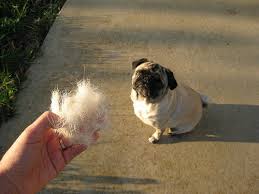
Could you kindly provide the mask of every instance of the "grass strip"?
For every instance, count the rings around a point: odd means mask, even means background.
[[[25,79],[26,75],[26,71],[31,63],[37,55],[41,45],[56,17],[66,0],[0,0],[0,124],[14,114],[15,109],[14,104],[16,95],[19,89],[21,81]]]

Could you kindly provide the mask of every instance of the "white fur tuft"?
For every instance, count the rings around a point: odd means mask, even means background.
[[[56,131],[67,139],[72,143],[90,145],[93,141],[93,133],[101,129],[106,129],[108,124],[107,113],[107,108],[104,95],[95,87],[89,81],[83,80],[79,82],[78,81],[76,90],[70,92],[66,92],[61,94],[59,90],[54,90],[52,93],[50,110],[56,114],[60,117],[59,121],[53,123],[54,127]]]

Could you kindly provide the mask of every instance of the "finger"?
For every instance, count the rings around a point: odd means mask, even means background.
[[[72,146],[73,143],[72,143],[70,139],[63,134],[58,132],[57,130],[57,134],[60,140],[61,142],[62,140],[62,144],[63,143],[65,147],[69,147]]]
[[[66,148],[70,147],[74,144],[73,143],[69,138],[64,136],[63,134],[59,133],[58,135],[60,140],[60,144],[61,144],[63,149]],[[90,142],[93,143],[95,143],[99,137],[99,133],[98,132],[94,132],[92,135]],[[78,143],[80,143],[79,141]]]
[[[82,144],[75,144],[77,145],[73,145],[64,150],[63,151],[64,156],[66,163],[68,163],[74,158],[84,151],[86,150],[87,146]]]
[[[63,150],[63,154],[66,164],[68,163],[74,158],[81,153],[87,149],[87,145],[82,144],[78,144],[70,145],[72,144],[68,141],[66,141],[66,138],[62,138],[61,140],[60,138],[61,147]],[[99,137],[99,133],[97,132],[95,132],[92,136],[93,140],[96,141]]]

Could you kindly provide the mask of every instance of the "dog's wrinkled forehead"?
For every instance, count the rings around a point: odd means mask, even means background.
[[[135,61],[133,61],[132,65],[132,69],[136,71],[143,70],[151,70],[152,72],[156,72],[162,69],[162,66],[158,64],[151,61],[147,61],[149,60],[145,58],[140,59]]]
[[[178,86],[177,82],[175,79],[173,72],[169,69],[151,61],[150,61],[146,58],[142,58],[132,62],[132,68],[134,72],[132,76],[132,81],[133,85],[134,83],[142,74],[146,75],[148,74],[154,76],[160,76],[161,81],[164,83],[168,82],[167,83],[168,87],[172,90]]]
[[[137,70],[135,71],[142,70],[146,70],[144,69],[149,70],[152,72],[157,72],[161,70],[162,68],[162,66],[156,63],[152,62],[146,62],[144,63],[143,63],[135,69]]]

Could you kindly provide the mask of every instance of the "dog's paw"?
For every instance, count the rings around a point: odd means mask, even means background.
[[[158,142],[159,140],[152,136],[147,140],[151,143],[154,144]]]
[[[173,128],[169,128],[168,131],[168,133],[166,133],[170,136],[173,136],[174,134],[174,129]]]

